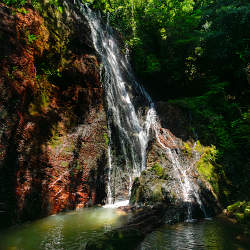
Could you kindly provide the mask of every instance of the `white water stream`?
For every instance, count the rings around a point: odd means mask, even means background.
[[[164,144],[160,138],[164,138],[164,134],[160,134],[161,126],[155,110],[154,104],[148,94],[141,85],[136,82],[129,63],[126,56],[122,54],[111,28],[108,24],[104,26],[101,21],[100,17],[86,6],[80,5],[83,14],[87,20],[91,30],[91,34],[94,46],[97,52],[101,58],[103,71],[102,74],[102,80],[105,92],[107,105],[107,114],[109,122],[108,126],[109,132],[108,164],[109,168],[108,173],[107,196],[107,206],[112,207],[116,207],[122,205],[127,205],[132,185],[134,178],[140,176],[140,174],[146,167],[146,153],[148,142],[152,133],[149,132],[153,130],[157,140],[166,153],[172,163],[175,174],[182,192],[183,200],[187,204],[188,214],[188,221],[192,221],[192,211],[191,206],[195,199],[206,216],[205,210],[199,195],[197,186],[191,183],[185,170],[180,164],[176,152],[172,150]],[[123,157],[123,161],[117,163],[113,158],[112,145],[117,145],[117,139],[120,146],[120,153]],[[124,198],[124,190],[120,191],[121,187],[127,190],[127,194]],[[168,135],[174,143],[175,144],[174,140]]]
[[[165,151],[171,161],[176,174],[176,176],[178,179],[179,184],[182,190],[183,197],[183,201],[188,204],[187,205],[187,221],[191,222],[192,220],[192,203],[196,201],[199,205],[206,219],[207,215],[205,209],[198,192],[199,191],[199,187],[195,184],[190,181],[187,172],[189,170],[188,165],[186,169],[182,166],[180,164],[176,151],[171,149],[165,145],[164,146],[164,141],[168,141],[167,140],[169,137],[173,145],[177,147],[176,143],[168,133],[167,131],[160,134],[158,133],[161,129],[161,127],[159,123],[155,123],[154,126],[154,130],[156,134],[156,138],[158,142]]]
[[[108,118],[111,122],[110,128],[111,130],[111,125],[118,135],[120,146],[126,167],[122,169],[128,173],[123,179],[130,195],[133,179],[139,176],[146,166],[146,149],[148,144],[150,128],[153,120],[152,118],[151,101],[145,94],[144,89],[138,84],[136,82],[132,74],[128,63],[125,56],[121,54],[118,44],[113,35],[112,29],[107,24],[104,29],[99,17],[87,7],[82,6],[82,10],[90,26],[93,43],[96,50],[101,57],[104,73],[103,71],[102,83],[103,81],[106,97]],[[108,151],[109,159],[108,188],[108,203],[111,203],[115,201],[116,195],[112,191],[112,177],[121,175],[120,171],[116,168],[114,172],[111,147],[110,146]],[[144,101],[143,106],[148,107],[147,113],[142,115],[143,111],[136,109],[133,103],[134,95],[138,96]],[[114,139],[110,134],[110,145]]]

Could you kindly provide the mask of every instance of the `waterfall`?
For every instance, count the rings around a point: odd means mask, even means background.
[[[148,94],[142,86],[136,82],[129,63],[126,56],[122,54],[111,27],[107,24],[103,25],[100,17],[86,6],[81,5],[80,9],[87,20],[91,30],[91,35],[94,46],[102,61],[102,81],[106,98],[109,135],[108,162],[107,204],[110,205],[114,203],[125,204],[123,201],[129,198],[132,185],[134,178],[140,176],[140,174],[146,167],[146,151],[150,137],[154,134],[159,144],[165,152],[172,164],[176,179],[182,192],[183,202],[187,204],[187,208],[188,220],[192,220],[192,202],[197,202],[206,217],[204,207],[199,196],[198,187],[190,181],[186,172],[180,164],[176,152],[166,146],[162,140],[166,139],[161,133],[161,126],[153,102]],[[172,140],[171,135],[166,135]]]
[[[177,146],[175,142],[168,132],[160,134],[159,132],[161,127],[161,126],[157,121],[154,125],[154,129],[156,136],[156,138],[158,142],[165,151],[168,157],[171,161],[174,169],[175,174],[178,180],[179,186],[181,187],[183,196],[183,201],[186,203],[187,207],[187,221],[189,222],[193,220],[192,217],[192,204],[193,202],[197,202],[199,205],[206,219],[207,215],[205,209],[200,197],[199,192],[198,194],[199,187],[190,181],[188,175],[187,176],[188,165],[186,170],[180,164],[176,151],[171,149],[165,145],[164,146],[164,141],[166,141],[169,137],[174,147],[175,145],[177,149]],[[195,197],[195,201],[194,200]]]
[[[152,102],[142,87],[136,82],[132,73],[126,57],[121,52],[117,42],[114,37],[112,29],[107,25],[103,25],[99,17],[87,7],[81,5],[81,9],[87,20],[91,29],[91,34],[94,46],[97,52],[101,58],[103,71],[102,76],[102,80],[104,87],[106,97],[107,109],[107,113],[109,121],[109,128],[112,132],[109,139],[110,146],[108,150],[109,160],[108,183],[108,196],[107,201],[110,203],[129,197],[134,177],[139,177],[141,172],[146,168],[146,149],[148,144],[150,129],[153,120],[152,113]],[[113,147],[117,147],[119,152],[113,153]],[[121,157],[119,162],[115,162],[113,159]],[[115,153],[117,157],[111,157]],[[127,188],[121,188],[122,186]]]

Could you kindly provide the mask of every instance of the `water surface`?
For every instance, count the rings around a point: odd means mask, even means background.
[[[127,221],[128,217],[125,213],[118,209],[104,208],[87,208],[80,211],[68,212],[49,217],[33,222],[10,228],[7,230],[0,232],[0,250],[65,250],[84,249],[89,241],[97,242],[103,240],[104,233],[108,231],[121,226]],[[235,225],[220,218],[216,218],[211,220],[203,220],[190,223],[181,223],[173,225],[165,225],[147,235],[141,244],[137,248],[135,238],[131,235],[123,239],[122,238],[110,239],[106,245],[109,249],[118,250],[122,249],[131,250],[136,248],[137,250],[175,250],[194,249],[237,250],[245,250],[250,249],[250,243],[248,238],[243,234],[246,229],[239,225]]]
[[[246,229],[242,226],[233,224],[221,218],[214,218],[216,219],[198,221],[191,223],[181,223],[170,226],[171,225],[165,225],[157,230],[148,235],[145,239],[141,244],[138,249],[143,250],[162,250],[166,249],[169,250],[196,249],[194,250],[203,249],[226,250],[245,250],[250,249],[250,242],[246,235],[243,234]]]
[[[10,228],[8,230],[0,232],[0,250],[40,250],[38,249],[47,250],[54,250],[58,249],[62,250],[85,249],[86,245],[88,241],[96,240],[102,237],[104,233],[112,229],[121,226],[126,221],[127,217],[124,213],[116,209],[106,208],[86,208],[79,211],[73,211],[47,217],[33,222]]]

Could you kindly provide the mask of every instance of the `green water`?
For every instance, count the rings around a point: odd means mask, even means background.
[[[210,250],[245,250],[250,249],[250,239],[244,233],[248,229],[241,225],[236,225],[229,222],[222,218],[215,218],[211,220],[204,220],[191,223],[181,223],[170,226],[171,225],[166,225],[162,227],[148,235],[141,244],[138,250],[190,250],[188,249],[197,250],[207,249]]]
[[[71,250],[75,249],[84,250],[88,242],[96,242],[104,240],[103,233],[123,225],[128,219],[129,216],[117,209],[105,208],[89,208],[78,211],[63,213],[45,218],[37,221],[10,228],[7,230],[0,232],[0,250]],[[173,225],[164,225],[148,235],[138,246],[138,241],[131,235],[125,237],[117,236],[117,238],[109,240],[103,249],[121,250],[124,249],[128,250],[132,249],[143,250],[176,250],[193,249],[197,250],[201,249],[224,250],[245,250],[250,249],[250,244],[249,240],[244,233],[245,228],[239,225],[235,225],[221,218],[216,218],[212,220],[203,220],[191,223],[181,223]],[[90,249],[96,249],[95,247]]]
[[[88,241],[99,239],[103,236],[103,233],[120,226],[127,221],[127,216],[123,214],[118,210],[109,208],[87,208],[80,211],[69,212],[47,217],[43,219],[35,221],[31,223],[27,223],[20,226],[12,227],[5,231],[0,232],[0,250],[40,250],[38,249],[47,250],[63,250],[84,249]]]

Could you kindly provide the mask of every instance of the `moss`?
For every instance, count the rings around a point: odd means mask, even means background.
[[[245,219],[249,225],[250,223],[250,205],[249,205],[245,207],[244,214]]]
[[[83,167],[84,166],[80,163],[82,162],[77,161],[76,164],[75,169],[78,171],[80,171]]]
[[[47,81],[45,77],[39,75],[37,78],[37,90],[34,96],[34,98],[32,102],[30,103],[29,108],[29,114],[33,116],[37,116],[41,114],[42,113],[46,113],[49,107],[50,103],[51,90],[51,86]]]
[[[67,155],[67,153],[72,153],[74,150],[75,146],[73,142],[71,142],[71,144],[66,146],[64,149],[64,151]]]
[[[38,38],[39,37],[34,34],[30,34],[29,30],[28,32],[27,30],[26,35],[27,41],[29,45],[31,44],[38,39]]]
[[[134,203],[138,202],[139,199],[138,194],[138,189],[140,186],[140,181],[138,177],[136,177],[133,183],[133,185],[130,198],[130,203],[132,204],[136,204]]]
[[[184,143],[184,150],[185,154],[187,154],[190,158],[192,155],[192,149],[188,143]]]
[[[242,213],[235,213],[236,220],[241,223],[245,222],[244,221],[244,214]]]
[[[236,202],[233,204],[228,206],[227,209],[230,213],[232,213],[242,211],[242,208],[245,207],[246,202],[236,201],[238,202]]]
[[[154,172],[157,176],[161,177],[160,178],[164,176],[164,170],[162,166],[160,164],[156,163],[152,166],[151,171]]]
[[[152,196],[152,200],[153,202],[162,201],[164,199],[164,195],[163,197],[162,191],[161,184],[156,184],[153,188]]]
[[[223,190],[223,194],[227,201],[228,200],[229,200],[231,193],[229,190]]]
[[[199,140],[197,140],[196,143],[196,145],[194,149],[196,150],[194,151],[197,151],[201,153],[203,153],[204,149],[204,148],[201,144]]]
[[[68,166],[68,162],[66,161],[62,161],[61,164],[61,166],[66,167]]]
[[[194,149],[200,153],[201,153],[201,157],[199,161],[197,163],[197,169],[200,174],[211,184],[216,194],[219,194],[219,179],[220,177],[216,170],[218,166],[215,161],[216,161],[217,150],[216,149],[214,145],[205,147],[201,145],[199,141],[198,140]]]
[[[143,202],[145,199],[145,191],[143,186],[141,184],[141,187],[140,185],[136,191],[136,194],[135,199],[136,197],[136,202]]]
[[[55,148],[59,145],[61,145],[61,138],[58,130],[56,126],[57,125],[54,125],[51,130],[51,137],[49,141],[49,145],[53,148]]]
[[[234,217],[237,221],[237,222],[241,223],[245,223],[250,224],[250,202],[242,201],[238,201],[228,206],[227,207],[228,214],[232,217]]]
[[[175,193],[171,191],[170,196],[173,200],[176,200],[177,198],[176,193]]]
[[[104,138],[106,146],[107,145],[109,145],[109,138],[107,134],[108,133],[104,133]]]

